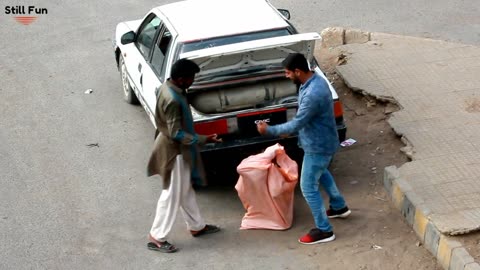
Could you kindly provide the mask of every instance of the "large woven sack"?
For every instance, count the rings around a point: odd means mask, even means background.
[[[237,167],[237,171],[240,176],[235,188],[242,203],[246,211],[241,223],[241,229],[261,229],[284,230],[291,227],[293,219],[294,189],[298,181],[298,168],[297,163],[286,154],[284,147],[277,143],[269,147],[262,153],[250,156],[243,160]]]

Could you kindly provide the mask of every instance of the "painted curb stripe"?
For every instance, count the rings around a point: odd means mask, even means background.
[[[416,205],[410,200],[409,200],[415,209],[413,224],[413,228],[417,235],[424,244],[426,249],[430,251],[444,269],[449,270],[453,267],[452,262],[452,258],[455,257],[453,260],[457,262],[456,253],[452,252],[456,249],[460,249],[465,250],[462,246],[460,242],[450,239],[442,234],[429,220],[425,213],[428,209],[425,210],[421,205]],[[401,211],[403,211],[404,200],[408,200],[405,193],[397,182],[394,174],[398,173],[398,171],[395,167],[395,170],[390,169],[385,171],[384,180],[385,189],[390,196],[394,206]],[[473,257],[467,252],[467,254],[463,254],[463,259],[467,261],[467,263],[463,269],[480,269],[480,265],[474,261]],[[429,236],[436,235],[440,235],[438,241],[429,239],[429,240],[426,239],[427,227],[429,228]]]

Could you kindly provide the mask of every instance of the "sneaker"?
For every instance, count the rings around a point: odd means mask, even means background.
[[[328,232],[321,231],[320,229],[315,228],[310,230],[307,234],[298,239],[299,243],[309,245],[329,242],[335,240],[335,236],[333,232],[332,231]]]
[[[351,212],[346,205],[344,208],[337,210],[335,210],[330,207],[326,212],[327,216],[332,219],[335,218],[344,218],[348,217],[351,213]]]

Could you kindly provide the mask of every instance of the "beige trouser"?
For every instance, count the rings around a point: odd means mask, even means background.
[[[189,230],[197,231],[203,229],[205,225],[205,223],[202,218],[196,201],[196,196],[191,184],[191,172],[188,164],[184,161],[182,155],[177,155],[174,166],[171,174],[170,185],[168,189],[163,189],[157,204],[156,215],[150,232],[151,236],[159,241],[166,241],[175,221],[179,209],[180,209]]]

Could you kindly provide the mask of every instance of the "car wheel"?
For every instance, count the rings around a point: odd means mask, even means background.
[[[120,67],[120,71],[122,83],[122,87],[125,101],[130,104],[139,104],[139,103],[138,99],[130,84],[128,80],[128,75],[126,69],[125,63],[122,55],[120,55],[119,63]]]

